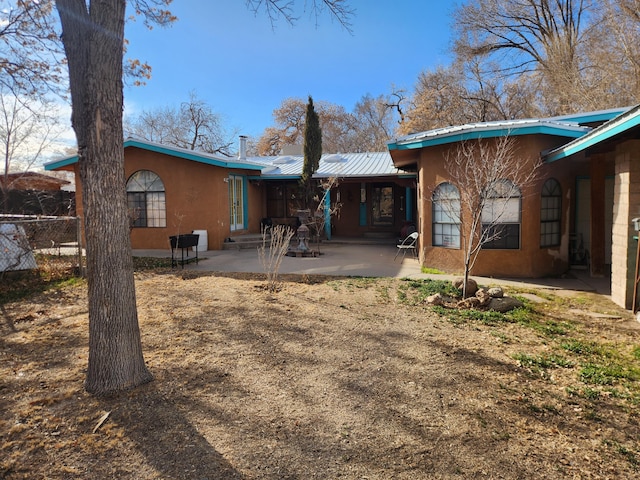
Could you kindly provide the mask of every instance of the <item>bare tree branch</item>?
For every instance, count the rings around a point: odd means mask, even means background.
[[[459,190],[459,202],[444,201],[440,204],[450,218],[458,219],[465,266],[465,289],[468,278],[483,247],[489,243],[501,238],[502,232],[501,227],[513,212],[513,199],[520,201],[523,191],[537,179],[539,164],[539,159],[527,159],[520,156],[513,137],[505,136],[495,139],[466,141],[458,144],[445,153],[445,168],[452,183]]]
[[[352,34],[352,27],[351,20],[355,14],[355,10],[349,7],[349,0],[309,0],[304,2],[305,7],[318,25],[319,19],[326,9],[329,13],[331,18],[337,20],[344,29]],[[296,23],[299,18],[296,14],[295,9],[295,0],[246,0],[247,7],[257,15],[262,11],[266,14],[273,27],[280,18],[292,25]]]

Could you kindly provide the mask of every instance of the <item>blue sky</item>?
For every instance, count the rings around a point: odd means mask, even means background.
[[[265,14],[256,16],[246,8],[245,0],[175,0],[170,9],[180,19],[168,28],[147,29],[140,19],[127,25],[125,34],[129,42],[128,56],[151,64],[154,74],[144,87],[125,87],[125,116],[164,106],[178,106],[193,91],[220,115],[228,129],[237,129],[242,135],[259,136],[265,128],[273,124],[272,112],[288,97],[306,98],[310,93],[316,101],[327,101],[341,105],[349,112],[364,94],[377,95],[390,92],[392,85],[411,90],[421,70],[448,63],[450,14],[454,3],[449,1],[383,0],[351,0],[350,5],[356,9],[351,35],[326,14],[319,18],[319,24],[303,11],[305,0],[296,0],[298,20],[294,27],[281,20],[273,28]]]

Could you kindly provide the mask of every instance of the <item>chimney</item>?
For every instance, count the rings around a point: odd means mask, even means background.
[[[239,148],[238,159],[241,160],[246,160],[247,148],[247,136],[243,135],[239,135]]]

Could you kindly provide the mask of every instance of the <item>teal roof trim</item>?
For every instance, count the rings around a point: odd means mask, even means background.
[[[581,124],[601,122],[607,122],[630,110],[631,107],[624,107],[622,108],[610,109],[593,112],[572,114],[573,115],[565,115],[551,118],[547,120],[564,121],[569,121]]]
[[[573,138],[578,138],[584,135],[588,128],[571,126],[571,127],[552,126],[548,124],[536,124],[532,125],[482,129],[470,129],[454,134],[451,133],[422,138],[416,138],[415,141],[409,140],[405,143],[401,140],[389,143],[388,146],[389,150],[404,150],[421,148],[478,139],[493,138],[508,136],[512,136],[540,134],[559,136]]]
[[[194,151],[178,148],[170,147],[158,144],[132,139],[127,139],[124,143],[124,148],[131,147],[135,147],[185,159],[219,167],[233,168],[238,169],[261,170],[263,167],[259,165],[245,163],[236,161],[232,161],[217,157],[215,157],[205,154],[200,154]]]
[[[630,129],[640,125],[640,105],[639,105],[591,131],[587,134],[561,147],[548,152],[543,155],[544,160],[550,163],[570,156],[576,154],[625,132]]]
[[[264,167],[258,164],[241,162],[236,160],[223,158],[214,156],[176,147],[171,147],[140,140],[132,139],[128,139],[124,141],[123,148],[134,147],[188,160],[215,166],[232,169],[239,169],[260,171]],[[78,159],[77,155],[46,163],[45,170],[50,171],[77,163]]]
[[[67,166],[74,164],[78,161],[78,156],[76,155],[74,156],[65,158],[54,161],[48,162],[44,164],[45,171],[51,171]]]

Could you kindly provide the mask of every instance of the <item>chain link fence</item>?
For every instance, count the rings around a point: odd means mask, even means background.
[[[54,217],[11,215],[0,215],[0,276],[9,271],[29,270],[55,266],[56,269],[72,269],[81,276],[84,272],[83,263],[83,252],[81,238],[80,217]]]

